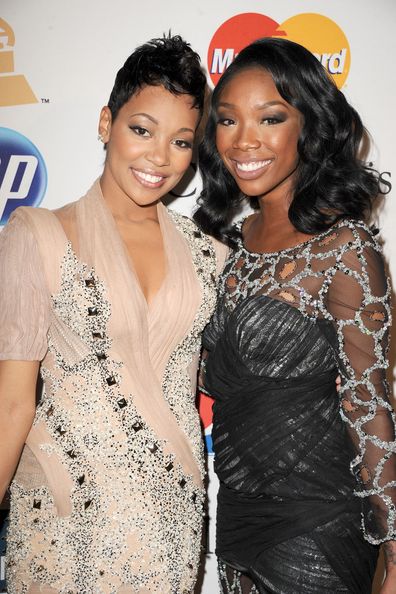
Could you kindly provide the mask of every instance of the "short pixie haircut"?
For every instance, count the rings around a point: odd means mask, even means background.
[[[293,197],[289,209],[288,216],[294,227],[303,233],[314,234],[325,231],[341,218],[362,219],[370,212],[372,202],[379,190],[378,174],[367,167],[359,158],[359,151],[364,131],[361,119],[315,56],[304,47],[289,40],[277,38],[263,38],[252,43],[241,51],[222,76],[214,90],[205,135],[200,147],[199,162],[203,180],[203,189],[194,218],[204,231],[232,245],[235,233],[229,223],[244,198],[235,181],[223,164],[216,147],[217,107],[223,90],[234,77],[244,70],[258,68],[264,70],[270,74],[281,97],[301,113],[303,122],[297,146],[299,161],[297,166]]]
[[[206,78],[201,68],[199,55],[191,49],[190,45],[178,35],[172,36],[168,35],[161,38],[156,38],[136,48],[134,52],[128,57],[123,66],[118,72],[115,81],[109,100],[108,105],[114,120],[122,106],[136,93],[145,86],[162,86],[170,92],[176,95],[190,95],[193,99],[193,107],[198,109],[202,116],[205,94]]]

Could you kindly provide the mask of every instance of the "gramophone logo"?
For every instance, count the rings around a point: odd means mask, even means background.
[[[9,24],[4,20],[0,18],[0,107],[33,103],[37,103],[38,101],[33,92],[24,75],[20,74],[15,74],[14,61],[14,53],[13,48],[15,44],[15,36],[13,31]]]

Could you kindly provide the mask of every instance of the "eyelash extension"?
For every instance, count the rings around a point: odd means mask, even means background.
[[[222,118],[218,118],[216,123],[219,125],[226,125],[224,126],[230,125],[225,123],[227,122],[232,122],[233,124],[234,120],[232,118],[220,117]]]
[[[261,119],[261,123],[267,122],[269,126],[270,125],[276,125],[284,122],[286,118],[282,118],[278,116],[266,116]],[[218,118],[217,121],[217,125],[229,126],[235,123],[235,121],[231,118],[226,118],[222,117],[224,118]]]
[[[172,143],[175,144],[178,148],[185,149],[192,149],[192,143],[186,140],[178,139],[177,139]]]
[[[149,131],[145,128],[141,126],[135,125],[131,126],[128,127],[139,136],[143,136],[146,134],[141,134],[140,131],[144,132],[149,134]]]
[[[276,125],[284,122],[285,120],[285,118],[278,116],[265,116],[267,117],[263,117],[261,121],[264,122],[268,122],[268,125]]]

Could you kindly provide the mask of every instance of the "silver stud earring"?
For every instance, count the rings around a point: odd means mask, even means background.
[[[103,142],[104,140],[102,134],[99,133],[97,137],[98,141],[99,141]]]

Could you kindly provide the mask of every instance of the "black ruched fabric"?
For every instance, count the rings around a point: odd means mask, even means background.
[[[356,406],[352,390],[348,344],[335,319],[324,310],[324,303],[331,295],[331,281],[337,274],[337,253],[343,254],[352,246],[339,241],[329,247],[329,243],[339,240],[343,229],[330,232],[294,251],[250,259],[250,253],[242,246],[229,258],[222,276],[217,310],[204,334],[204,346],[208,352],[204,382],[206,391],[214,397],[213,440],[216,472],[220,482],[218,498],[216,552],[220,561],[220,582],[224,592],[249,592],[242,587],[248,577],[254,592],[277,594],[330,594],[334,592],[347,592],[351,594],[370,594],[378,551],[377,546],[366,540],[362,529],[362,514],[369,518],[376,535],[383,532],[385,512],[383,507],[376,510],[379,519],[375,520],[367,498],[355,496],[365,488],[356,460],[357,446],[345,413],[352,411],[356,418],[362,418],[364,401]],[[372,319],[385,321],[387,311],[383,301],[373,306]],[[312,273],[313,254],[322,254],[323,265],[317,274]],[[307,279],[312,281],[311,296],[304,301],[301,296],[307,289]],[[380,419],[388,435],[393,435],[385,414]],[[338,374],[342,375],[343,385],[338,395],[335,381]],[[348,303],[347,284],[342,304]],[[237,574],[244,580],[236,589]],[[388,527],[392,518],[391,508],[388,514]],[[362,347],[367,336],[363,337],[358,345]],[[374,435],[372,442],[383,443]],[[361,423],[357,433],[363,432]]]

